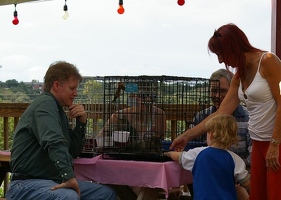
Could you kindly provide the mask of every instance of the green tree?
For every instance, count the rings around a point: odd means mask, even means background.
[[[7,80],[5,84],[6,87],[10,88],[14,88],[18,86],[19,85],[18,81],[17,81],[14,79],[10,80]]]
[[[33,88],[34,84],[38,84],[40,82],[36,80],[31,80],[33,81],[29,84],[27,84],[23,82],[19,82],[14,79],[11,80],[7,80],[6,82],[0,82],[0,102],[12,103],[23,102],[30,102],[37,96],[41,93],[41,88],[35,89]]]
[[[87,80],[84,84],[84,86],[82,90],[82,95],[83,99],[87,99],[88,102],[86,103],[103,103],[103,91],[104,93],[103,87],[103,83],[97,80]]]

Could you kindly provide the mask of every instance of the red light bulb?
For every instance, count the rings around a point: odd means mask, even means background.
[[[17,18],[18,14],[16,10],[14,12],[14,16],[13,14],[14,18],[12,21],[13,24],[16,25],[19,23],[18,16]]]
[[[12,21],[13,24],[16,25],[20,22],[19,21],[17,17],[14,17],[14,19]]]
[[[119,14],[123,14],[125,11],[124,7],[122,6],[124,5],[119,5],[119,7],[117,11]]]
[[[179,6],[183,6],[185,4],[185,0],[178,0],[178,2],[177,2]]]

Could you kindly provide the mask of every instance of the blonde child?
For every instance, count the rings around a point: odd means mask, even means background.
[[[238,128],[236,120],[232,115],[224,114],[219,114],[208,121],[205,126],[207,133],[207,147],[199,147],[186,151],[178,152],[174,151],[166,152],[165,155],[170,157],[179,163],[183,168],[192,172],[193,178],[194,200],[199,200],[206,199],[210,200],[214,199],[227,200],[236,200],[239,196],[239,199],[248,199],[248,195],[243,188],[236,185],[240,185],[244,187],[249,187],[250,183],[250,175],[246,169],[245,162],[238,155],[228,149],[233,145],[237,143],[237,132]],[[242,191],[243,195],[240,195]]]

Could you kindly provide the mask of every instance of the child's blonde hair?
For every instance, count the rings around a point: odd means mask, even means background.
[[[213,133],[212,143],[219,147],[223,149],[227,149],[231,147],[233,144],[237,144],[238,140],[237,131],[238,131],[238,127],[237,123],[235,119],[232,115],[226,114],[220,114],[216,116],[207,121],[205,125],[206,131],[209,132]]]

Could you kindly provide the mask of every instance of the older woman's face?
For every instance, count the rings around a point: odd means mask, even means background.
[[[152,104],[154,102],[155,98],[153,95],[149,94],[138,94],[136,97],[138,103],[147,104]]]

